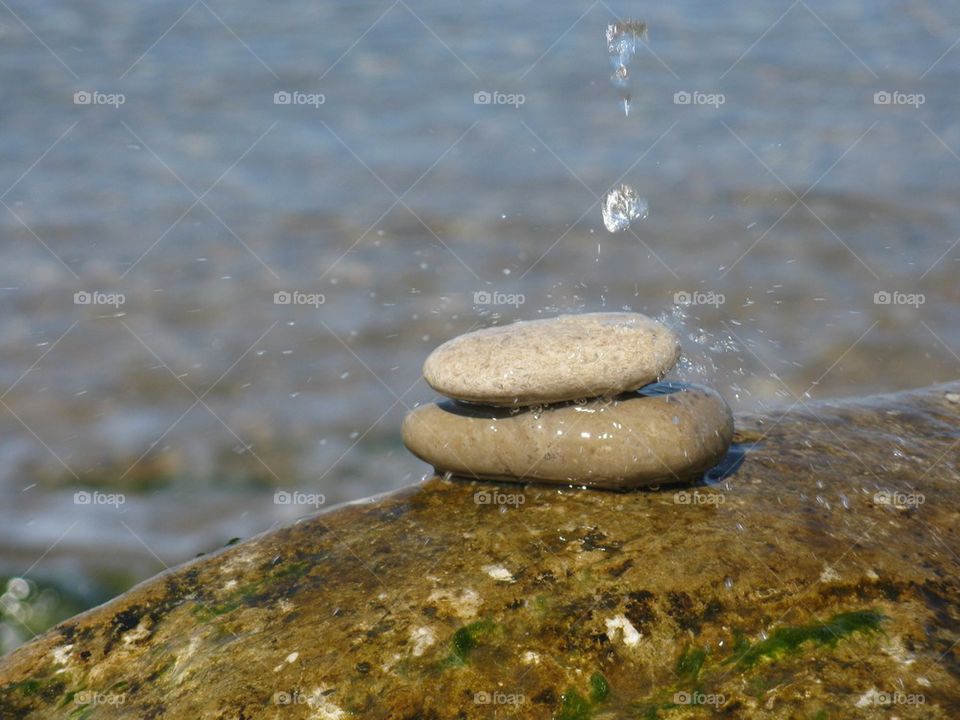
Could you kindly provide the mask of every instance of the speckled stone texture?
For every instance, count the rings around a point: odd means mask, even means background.
[[[441,472],[449,472],[470,478],[520,480],[583,485],[613,489],[621,489],[693,479],[720,461],[730,445],[733,434],[733,418],[728,406],[716,391],[695,385],[655,384],[639,392],[628,393],[613,401],[595,400],[536,411],[461,405],[453,402],[434,403],[419,407],[403,419],[402,438],[409,450]]]
[[[680,353],[679,339],[672,331],[654,320],[638,313],[586,313],[517,323],[483,329],[454,338],[434,350],[424,363],[423,374],[429,385],[448,398],[491,405],[532,405],[601,396],[611,397],[625,391],[638,389],[661,378],[676,364]]]
[[[960,716],[960,406],[957,384],[843,403],[811,403],[784,416],[739,416],[727,476],[714,485],[621,492],[434,480],[383,497],[326,512],[185,564],[57,627],[0,660],[0,714],[3,718],[378,719],[539,718],[754,718],[951,720]],[[115,704],[79,704],[101,692]]]

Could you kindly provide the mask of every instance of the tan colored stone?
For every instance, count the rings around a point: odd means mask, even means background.
[[[441,471],[468,477],[583,485],[607,488],[628,488],[691,479],[719,462],[731,443],[733,428],[732,414],[723,399],[712,389],[696,386],[664,383],[611,400],[599,400],[523,410],[467,405],[450,401],[420,406],[405,418],[402,429],[403,440],[409,450]]]
[[[459,400],[490,405],[519,406],[559,402],[595,396],[611,397],[623,392],[638,389],[661,378],[674,366],[680,355],[679,339],[672,331],[654,320],[638,313],[611,312],[564,315],[549,319],[518,322],[510,325],[488,328],[456,337],[434,350],[424,363],[423,374],[429,385],[443,395]]]

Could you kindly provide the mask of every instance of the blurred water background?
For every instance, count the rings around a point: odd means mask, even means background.
[[[661,317],[682,332],[688,356],[677,375],[717,386],[736,411],[784,409],[802,400],[894,390],[957,378],[960,239],[959,5],[922,0],[749,2],[563,2],[524,5],[424,0],[226,3],[215,0],[53,4],[13,0],[0,11],[0,80],[6,92],[0,120],[0,299],[0,578],[12,578],[3,599],[0,650],[8,649],[56,619],[107,598],[166,567],[312,511],[322,498],[325,506],[409,484],[429,470],[401,448],[398,425],[407,408],[434,396],[418,377],[422,360],[437,343],[473,328],[565,311],[632,309]],[[605,29],[623,17],[644,20],[650,32],[630,62],[630,114],[610,78]],[[646,199],[650,215],[618,235],[604,229],[599,200],[622,181]]]

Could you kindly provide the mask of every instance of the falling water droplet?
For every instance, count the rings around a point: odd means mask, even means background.
[[[627,86],[629,79],[629,72],[626,66],[618,66],[616,68],[611,76],[611,81],[617,88],[624,88]]]
[[[611,83],[620,90],[620,97],[623,103],[625,115],[629,115],[630,105],[630,95],[628,91],[630,78],[629,71],[629,64],[636,51],[638,40],[643,40],[647,33],[647,28],[645,23],[633,20],[623,20],[611,23],[607,26],[606,33],[607,46],[612,69],[611,78]]]
[[[632,221],[646,218],[649,210],[647,202],[632,188],[625,184],[621,184],[609,192],[602,202],[602,214],[605,227],[611,233],[621,232],[629,227]]]

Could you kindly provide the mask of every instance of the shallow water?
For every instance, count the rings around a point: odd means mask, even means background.
[[[955,322],[960,158],[957,87],[960,9],[940,3],[809,2],[783,8],[760,2],[738,3],[735,10],[697,1],[629,8],[650,30],[630,62],[630,114],[611,85],[605,29],[623,7],[570,3],[524,8],[427,2],[387,4],[287,2],[269,9],[253,3],[183,5],[164,0],[145,7],[95,0],[78,8],[14,2],[0,12],[0,81],[11,91],[0,121],[3,154],[0,373],[4,405],[0,418],[0,574],[90,580],[95,571],[120,567],[136,578],[312,510],[312,506],[274,503],[276,489],[322,494],[327,505],[417,480],[427,469],[399,445],[399,423],[407,407],[433,396],[418,378],[422,359],[440,341],[478,326],[570,310],[631,309],[661,316],[682,331],[688,356],[676,375],[716,386],[736,410],[791,406],[798,398],[849,395],[933,383],[958,376],[960,328]],[[649,202],[649,216],[614,236],[604,229],[600,200],[621,181]],[[78,488],[126,495],[122,506],[73,503]],[[123,105],[75,105],[72,96],[82,90],[124,94]],[[123,304],[75,305],[79,291],[124,295]],[[276,92],[302,93],[290,104],[273,104]],[[875,92],[902,93],[875,105]]]

